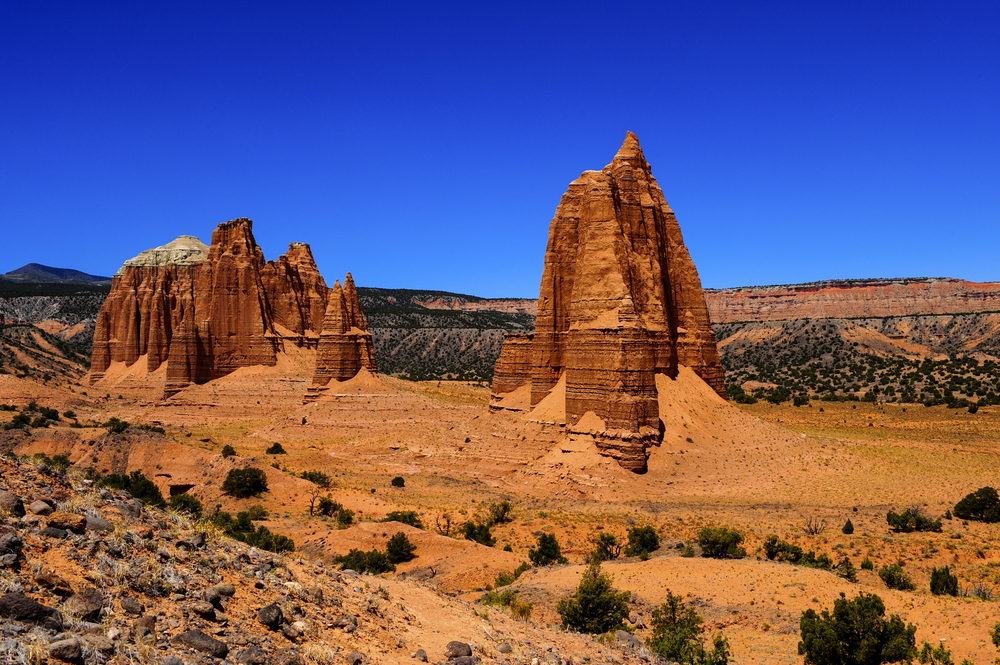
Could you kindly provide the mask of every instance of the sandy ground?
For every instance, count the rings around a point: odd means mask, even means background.
[[[558,624],[555,603],[575,586],[597,532],[624,534],[631,525],[653,525],[667,544],[650,561],[627,560],[605,564],[619,587],[637,593],[636,610],[648,612],[671,590],[689,598],[709,626],[730,638],[737,663],[797,663],[798,619],[804,608],[829,609],[840,593],[878,592],[891,611],[918,625],[917,641],[946,639],[956,661],[991,662],[996,655],[988,634],[1000,613],[995,600],[932,597],[927,586],[931,567],[951,564],[963,587],[1000,584],[1000,526],[946,520],[941,534],[894,534],[887,529],[885,512],[915,506],[936,517],[971,490],[999,483],[1000,409],[983,408],[975,415],[939,407],[813,403],[813,407],[727,404],[685,369],[676,380],[657,377],[666,431],[663,444],[651,452],[647,474],[632,474],[598,453],[586,434],[565,436],[556,407],[490,413],[488,389],[455,382],[414,383],[368,376],[332,387],[317,404],[301,403],[310,378],[307,352],[283,358],[275,368],[249,368],[160,402],[153,377],[146,387],[126,370],[88,396],[36,385],[38,402],[60,408],[72,404],[81,421],[117,418],[164,426],[168,435],[113,445],[102,430],[53,427],[17,448],[19,452],[67,452],[86,467],[141,469],[165,489],[184,484],[207,505],[236,510],[259,502],[271,511],[268,527],[293,537],[304,556],[330,558],[353,547],[379,547],[402,529],[417,546],[418,559],[401,567],[394,578],[414,580],[443,592],[476,599],[501,571],[523,562],[540,533],[555,533],[571,564],[529,571],[513,588],[535,604],[534,627]],[[867,556],[878,566],[902,560],[918,588],[913,592],[889,591],[875,574],[861,571],[859,584],[848,583],[831,573],[760,560],[758,547],[770,533],[857,565]],[[681,557],[673,545],[694,539],[705,525],[729,526],[744,532],[749,558],[737,562]],[[488,504],[507,498],[514,504],[514,521],[494,528],[497,546],[489,548],[437,533],[448,515],[453,525],[484,517]],[[333,477],[332,497],[357,513],[361,523],[345,530],[307,513],[311,484],[293,474],[317,469]],[[260,498],[237,502],[217,489],[228,469],[244,464],[265,469],[271,490]],[[0,402],[24,403],[31,387],[0,376]],[[415,510],[426,530],[376,521],[392,510]],[[809,518],[827,523],[823,533],[808,536],[802,529]],[[267,456],[264,450],[279,441],[288,454]],[[239,456],[225,460],[217,453],[228,443]],[[839,530],[849,517],[856,529],[849,537]],[[405,477],[404,489],[389,485],[396,475]]]

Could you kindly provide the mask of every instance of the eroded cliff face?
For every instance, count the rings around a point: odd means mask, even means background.
[[[676,376],[679,364],[690,367],[720,395],[725,395],[723,375],[698,273],[683,242],[680,227],[653,176],[635,135],[630,132],[614,160],[601,171],[586,171],[568,187],[551,222],[534,333],[530,341],[531,405],[538,405],[565,378],[565,420],[570,432],[584,419],[602,452],[616,459],[624,468],[645,471],[648,448],[662,441],[655,375]],[[495,387],[509,389],[523,384],[527,342],[518,338],[509,354],[505,348],[495,374]]]
[[[902,278],[897,279],[840,280],[803,284],[706,290],[705,295],[714,323],[808,319],[890,317],[1000,311],[1000,283],[992,282],[980,283],[948,278]]]
[[[305,403],[313,402],[329,389],[331,381],[345,381],[355,377],[362,369],[377,375],[372,336],[368,329],[366,320],[361,310],[355,283],[351,274],[347,273],[343,289],[338,280],[330,291],[316,358],[316,369],[312,383],[307,390]]]
[[[113,362],[134,363],[144,355],[150,373],[167,362],[165,398],[193,383],[201,383],[250,365],[274,365],[283,345],[317,346],[328,291],[307,244],[293,242],[288,253],[274,262],[266,261],[252,234],[252,220],[243,218],[218,225],[209,248],[192,236],[183,236],[168,245],[147,251],[130,260],[115,275],[111,292],[100,311],[95,331],[90,382],[95,384]]]

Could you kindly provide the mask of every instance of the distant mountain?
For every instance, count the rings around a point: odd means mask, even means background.
[[[97,284],[111,282],[111,277],[91,275],[78,270],[63,268],[57,268],[34,263],[30,263],[24,266],[3,275],[3,280],[18,282],[63,282]]]

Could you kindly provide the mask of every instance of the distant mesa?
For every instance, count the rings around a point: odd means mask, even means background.
[[[42,282],[99,283],[110,283],[112,278],[103,276],[92,275],[73,269],[51,267],[36,263],[29,263],[22,267],[4,274],[5,279],[18,282]]]
[[[564,194],[550,226],[534,334],[507,337],[495,369],[493,408],[503,408],[503,392],[512,393],[530,385],[530,407],[554,400],[564,401],[567,432],[579,427],[592,435],[600,452],[617,460],[624,469],[645,472],[649,448],[662,442],[664,427],[660,420],[656,376],[676,377],[682,365],[692,370],[720,396],[725,396],[724,378],[698,273],[684,244],[679,225],[645,159],[636,136],[630,131],[614,160],[601,171],[585,171]]]
[[[149,374],[166,365],[164,399],[195,383],[203,383],[226,375],[242,367],[258,365],[273,366],[286,344],[315,349],[320,341],[330,290],[320,274],[308,244],[292,242],[287,253],[275,261],[266,261],[253,236],[251,219],[241,218],[218,225],[209,247],[193,236],[182,236],[167,245],[148,250],[127,261],[115,275],[110,293],[98,316],[94,337],[90,383],[100,382],[113,363],[132,365],[143,358]]]

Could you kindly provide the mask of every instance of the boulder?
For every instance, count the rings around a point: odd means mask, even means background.
[[[28,505],[28,511],[36,515],[47,516],[55,512],[54,508],[45,501],[37,500]]]
[[[278,629],[283,622],[283,615],[282,611],[277,605],[272,603],[261,608],[258,612],[258,619],[260,623],[272,630]]]
[[[421,648],[412,654],[411,653],[411,658],[413,658],[420,662],[428,662],[428,658],[427,654],[425,650]]]
[[[66,612],[72,615],[77,616],[86,621],[95,622],[99,620],[101,611],[104,603],[104,596],[102,592],[97,589],[92,587],[80,589],[77,593],[71,596],[64,602],[63,607]]]
[[[0,616],[17,621],[36,624],[44,628],[55,630],[63,630],[63,616],[58,610],[43,605],[31,598],[20,592],[12,592],[0,596]]]
[[[215,585],[214,588],[220,595],[227,597],[231,597],[235,595],[236,589],[234,585],[229,583],[221,583]]]
[[[210,602],[204,601],[197,601],[189,605],[191,611],[201,617],[201,618],[214,621],[216,618],[216,609]]]
[[[254,644],[235,653],[234,658],[235,662],[239,665],[271,665],[271,659],[263,649]]]
[[[122,611],[129,615],[140,616],[145,610],[144,606],[139,602],[133,598],[123,597],[119,602]]]
[[[75,638],[71,638],[53,642],[48,645],[48,652],[51,657],[64,662],[73,663],[79,663],[83,661],[83,652],[81,642]]]
[[[228,646],[223,642],[209,636],[200,630],[194,629],[177,635],[171,639],[171,643],[177,646],[183,647],[198,651],[220,659],[225,658],[229,652]]]
[[[46,519],[47,526],[51,528],[61,529],[71,531],[75,533],[83,533],[86,528],[87,519],[85,516],[61,511],[54,511]]]
[[[108,532],[113,531],[114,525],[109,521],[102,518],[87,516],[86,518],[85,527],[87,531],[102,532]]]
[[[446,645],[444,653],[446,657],[450,659],[460,657],[473,655],[471,647],[468,643],[457,641],[451,641]]]
[[[276,665],[306,665],[306,662],[301,655],[293,649],[287,647],[278,650],[275,654],[274,660]]]

